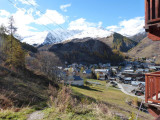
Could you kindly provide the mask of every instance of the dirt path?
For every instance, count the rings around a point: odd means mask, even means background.
[[[44,113],[41,111],[38,111],[31,113],[28,118],[27,120],[42,120],[44,117]]]

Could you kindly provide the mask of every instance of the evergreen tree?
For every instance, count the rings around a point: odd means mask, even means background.
[[[3,49],[5,54],[7,55],[6,60],[6,64],[10,66],[11,67],[20,68],[24,68],[25,66],[25,52],[22,48],[20,43],[14,36],[15,33],[17,29],[14,25],[14,20],[12,16],[9,20],[9,35],[6,35],[4,44],[4,48]]]

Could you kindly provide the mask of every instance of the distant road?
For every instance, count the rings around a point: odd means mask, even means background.
[[[122,92],[128,95],[140,98],[140,99],[145,100],[145,96],[144,95],[142,96],[137,96],[131,92],[133,90],[137,88],[138,87],[126,84],[122,84],[118,83],[117,82],[118,86]]]

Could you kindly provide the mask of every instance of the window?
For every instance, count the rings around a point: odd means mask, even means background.
[[[152,19],[155,19],[156,18],[156,14],[154,13],[156,13],[155,8],[155,4],[156,6],[155,1],[156,0],[152,0]]]

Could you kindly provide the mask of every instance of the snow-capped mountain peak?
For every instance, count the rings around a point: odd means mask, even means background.
[[[107,30],[100,28],[91,28],[93,27],[90,28],[86,30],[69,30],[57,29],[53,31],[49,32],[42,32],[38,34],[37,32],[35,35],[28,36],[23,38],[22,42],[25,42],[32,45],[35,44],[40,44],[38,45],[42,44],[44,45],[46,44],[50,44],[59,43],[64,41],[73,39],[77,38],[81,39],[80,38],[92,37],[90,38],[101,38],[110,36],[110,35],[114,33]]]

